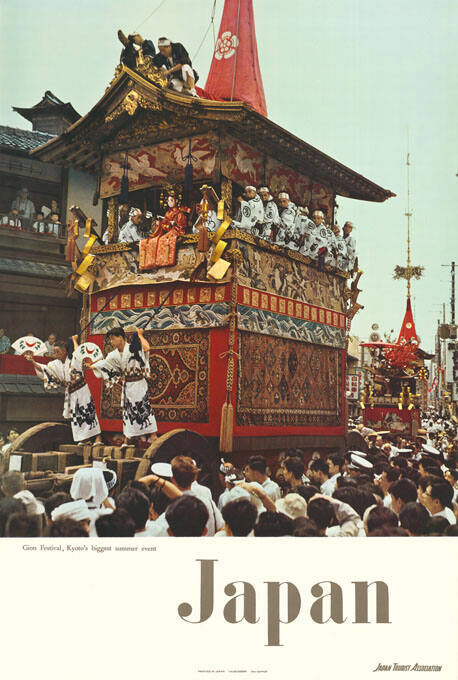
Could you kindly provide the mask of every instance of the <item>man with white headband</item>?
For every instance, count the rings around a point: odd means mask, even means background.
[[[278,208],[270,192],[268,187],[264,186],[259,189],[259,195],[263,204],[264,215],[263,220],[259,227],[260,231],[260,237],[267,240],[272,240],[274,235],[273,231],[278,227],[280,220]]]
[[[90,512],[85,500],[81,499],[62,504],[53,510],[51,514],[52,523],[63,519],[70,519],[79,523],[89,534],[90,520]]]
[[[324,268],[325,257],[329,247],[330,233],[325,223],[323,210],[315,210],[312,215],[312,219],[315,225],[315,229],[312,235],[310,245],[308,251],[308,256],[318,260],[319,270]]]
[[[246,230],[246,231],[255,235],[258,235],[258,224],[262,224],[264,217],[264,211],[263,204],[254,186],[249,185],[245,187],[244,196],[239,196],[238,200],[240,204],[236,219],[232,223],[235,227]]]
[[[276,236],[275,242],[279,245],[284,246],[289,245],[294,231],[294,225],[297,213],[297,207],[290,199],[289,194],[283,191],[278,194],[278,200],[280,223]]]
[[[142,235],[140,229],[143,219],[142,211],[138,208],[131,208],[129,215],[129,219],[122,228],[119,233],[118,242],[121,243],[137,242],[142,239]]]
[[[74,352],[78,346],[78,336],[74,335],[68,344],[60,341],[54,344],[54,353],[55,359],[46,364],[40,364],[33,360],[33,356],[26,352],[25,358],[33,364],[37,375],[43,382],[45,390],[49,391],[64,388],[64,400],[63,417],[70,421],[74,441],[79,444],[95,437],[95,445],[101,445],[101,431],[93,398],[85,377],[85,369],[82,358]]]
[[[159,68],[164,69],[166,75],[169,77],[172,88],[179,92],[183,92],[197,98],[199,98],[195,89],[195,84],[198,80],[198,73],[193,69],[191,60],[187,51],[181,43],[174,43],[164,36],[158,39],[158,46],[159,52],[153,59],[154,64]]]
[[[346,267],[349,272],[353,272],[357,269],[357,265],[356,244],[355,239],[351,236],[354,226],[351,222],[347,221],[344,225],[343,230],[343,239],[346,246],[347,252],[346,261],[347,267]]]

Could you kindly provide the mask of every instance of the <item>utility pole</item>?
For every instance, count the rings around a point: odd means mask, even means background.
[[[451,295],[450,299],[451,311],[451,324],[455,326],[455,261],[451,261],[451,265],[440,265],[443,267],[451,267]]]

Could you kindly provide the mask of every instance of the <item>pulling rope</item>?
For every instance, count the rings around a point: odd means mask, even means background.
[[[233,77],[232,84],[231,97],[230,101],[233,101],[234,90],[235,88],[235,83],[236,69],[237,61],[238,49],[236,49],[235,52],[234,60]],[[236,35],[238,39],[239,28],[240,10],[240,8],[241,0],[239,0],[238,5],[237,19],[236,30]]]
[[[139,33],[139,28],[147,22],[161,7],[165,4],[166,0],[161,0],[161,1],[157,7],[140,23],[138,28],[135,32],[135,33]]]
[[[213,37],[214,49],[216,46],[216,40],[215,33],[214,20],[216,8],[216,0],[214,0],[210,21],[210,22],[200,43],[195,53],[192,58],[192,61],[194,61],[199,53],[211,28],[213,28]]]

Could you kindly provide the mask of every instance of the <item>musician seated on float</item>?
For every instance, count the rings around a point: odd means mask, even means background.
[[[262,201],[264,214],[262,223],[259,226],[259,233],[260,237],[266,240],[272,240],[274,237],[274,232],[278,227],[280,220],[278,208],[267,186],[264,186],[259,189],[259,195]]]
[[[346,259],[347,255],[347,249],[346,244],[340,231],[339,225],[337,223],[333,225],[332,230],[334,234],[335,249],[336,255],[336,261],[335,266],[340,270],[345,270],[347,265]]]
[[[291,241],[289,245],[292,249],[296,250],[309,257],[309,247],[312,241],[315,225],[309,217],[309,210],[307,206],[298,206],[293,228]]]
[[[198,80],[198,73],[193,69],[191,60],[187,51],[181,43],[174,43],[164,36],[158,39],[158,45],[159,53],[154,57],[153,61],[156,66],[164,70],[165,74],[169,79],[170,86],[175,90],[192,96],[198,98],[198,95],[195,89],[195,84]]]
[[[255,186],[247,185],[245,189],[243,196],[238,196],[237,199],[240,205],[235,219],[232,224],[237,228],[243,229],[255,235],[259,235],[259,227],[262,223],[264,219],[264,207],[262,201],[257,192]]]
[[[278,203],[280,222],[275,241],[277,245],[285,246],[288,245],[292,238],[297,211],[296,205],[290,200],[290,195],[285,191],[283,191],[278,194]]]
[[[144,57],[148,56],[153,59],[156,54],[154,43],[151,40],[145,39],[138,33],[130,34],[127,38],[125,35],[120,29],[118,32],[118,37],[124,47],[121,53],[120,62],[129,68],[135,69],[137,65],[137,59],[140,54]]]
[[[138,208],[131,208],[129,215],[129,219],[122,228],[119,233],[118,242],[120,243],[139,242],[143,237],[141,226],[142,228],[143,216],[142,211]]]

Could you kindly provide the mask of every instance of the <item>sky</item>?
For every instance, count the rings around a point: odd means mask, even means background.
[[[422,280],[413,282],[412,298],[418,335],[425,350],[433,350],[435,330],[445,302],[446,322],[450,321],[450,261],[458,259],[456,231],[458,136],[456,132],[458,43],[456,33],[458,2],[449,0],[254,0],[259,57],[270,119],[341,162],[397,195],[382,204],[338,198],[338,222],[353,221],[362,271],[359,301],[365,307],[353,320],[351,333],[367,339],[375,322],[382,331],[399,331],[405,310],[406,284],[392,279],[394,267],[406,262],[406,210],[407,202],[406,155],[409,147],[411,162],[412,264],[426,267]],[[212,0],[0,0],[0,124],[26,128],[30,125],[10,108],[34,105],[48,88],[83,115],[99,100],[111,79],[119,59],[121,46],[115,34],[120,27],[127,33],[137,30],[155,41],[163,34],[186,45],[204,85],[213,53],[212,28],[198,51],[211,20]],[[224,1],[217,0],[214,27],[217,35]]]

